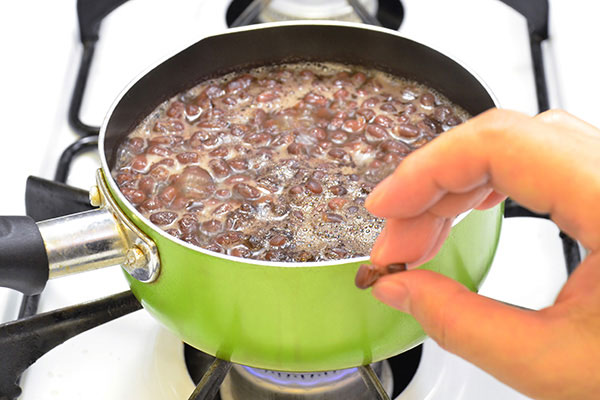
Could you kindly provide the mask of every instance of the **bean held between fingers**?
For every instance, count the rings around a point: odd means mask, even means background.
[[[206,81],[162,104],[131,132],[119,148],[117,164],[112,172],[123,194],[152,222],[175,237],[206,249],[240,257],[274,261],[305,262],[366,256],[383,227],[383,220],[372,215],[364,208],[364,201],[375,185],[390,174],[406,155],[468,115],[441,95],[422,85],[378,71],[330,63],[299,63],[259,68]]]
[[[362,264],[359,268],[355,277],[355,285],[360,289],[366,289],[370,287],[381,277],[390,274],[406,271],[407,267],[406,263],[396,263],[387,265],[386,267],[379,267],[373,264]]]

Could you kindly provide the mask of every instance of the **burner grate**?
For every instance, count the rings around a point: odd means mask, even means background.
[[[360,373],[369,391],[372,395],[372,399],[383,400],[389,400],[389,397],[386,392],[379,378],[376,374],[371,366],[369,365],[359,367]]]
[[[528,1],[510,0],[500,0],[504,3],[516,10],[526,18],[528,27],[530,47],[534,74],[538,108],[540,113],[550,109],[548,92],[542,48],[542,42],[549,38],[549,4],[548,0],[532,0]],[[560,235],[563,246],[567,271],[569,276],[581,262],[581,256],[578,244],[575,240],[561,230]],[[533,212],[521,206],[511,199],[508,199],[505,208],[505,217],[518,216],[527,216],[550,219],[550,215],[541,215]]]
[[[99,31],[102,20],[109,14],[128,0],[105,0],[101,1],[93,0],[78,0],[77,5],[77,9],[80,33],[80,40],[83,46],[83,50],[81,60],[71,101],[68,114],[68,119],[71,126],[78,135],[83,136],[98,135],[100,127],[95,126],[91,126],[82,122],[79,115],[91,65],[95,51],[96,44],[99,39]]]
[[[232,365],[230,362],[215,358],[208,370],[203,376],[197,387],[189,398],[189,400],[210,400],[214,399]]]
[[[19,395],[18,379],[24,370],[49,350],[81,332],[140,309],[140,305],[131,292],[124,292],[91,303],[74,306],[34,316],[39,300],[39,296],[24,296],[19,314],[19,320],[0,325],[0,363],[3,367],[0,373],[0,399],[12,399]],[[76,156],[97,146],[99,128],[82,123],[79,115],[96,44],[99,39],[99,28],[103,18],[128,0],[78,0],[77,7],[83,52],[68,115],[69,123],[81,138],[66,149],[60,159],[55,178],[59,182],[65,182],[72,162]],[[527,18],[539,111],[546,111],[549,106],[541,44],[548,36],[548,0],[521,2],[514,0],[501,0],[506,4],[516,9]],[[212,358],[209,366],[189,399],[212,399],[218,396],[219,389],[232,364],[228,361]],[[357,0],[348,0],[365,22],[398,30],[404,16],[403,4],[398,0],[378,0],[377,20],[361,11]],[[269,0],[233,0],[227,12],[227,25],[234,26],[256,22],[256,18]],[[581,259],[577,242],[562,232],[560,233],[567,267],[570,274],[579,263]],[[389,399],[371,366],[359,367],[359,371],[374,399]],[[421,345],[413,369],[408,367],[407,371],[395,364],[394,357],[390,361],[394,370],[401,370],[399,374],[394,374],[394,397],[407,386],[413,376],[421,354]],[[509,199],[506,206],[505,216],[528,216],[550,218],[545,215],[538,215],[526,209]],[[39,220],[63,214],[68,211],[51,206],[40,215],[40,210],[27,207],[28,214]],[[56,197],[63,207],[87,207],[86,200],[81,200],[83,191],[71,191],[72,200],[65,203],[64,198]],[[33,177],[28,184],[28,199],[34,199],[35,191],[29,187],[51,187]],[[56,192],[73,190],[65,186],[56,188]],[[415,357],[412,350],[401,355]],[[303,380],[303,374],[292,374],[296,378]],[[250,4],[254,6],[242,15]],[[45,202],[35,202],[37,207]],[[45,212],[57,214],[49,216]]]
[[[140,304],[130,291],[121,293],[92,302],[73,306],[37,315],[0,325],[0,364],[2,368],[0,372],[0,399],[16,399],[22,391],[18,385],[18,379],[25,370],[44,354],[69,339],[83,332],[142,308]]]

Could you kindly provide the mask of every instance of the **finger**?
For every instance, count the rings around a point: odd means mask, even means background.
[[[433,239],[433,245],[419,258],[411,263],[397,262],[398,248],[386,246],[386,239],[387,231],[385,228],[378,237],[379,247],[383,253],[389,253],[381,257],[370,256],[373,263],[369,265],[361,266],[362,271],[357,272],[357,286],[362,289],[370,286],[381,276],[406,270],[408,268],[414,268],[431,260],[437,253],[445,241],[451,229],[454,219],[445,219],[437,239]],[[378,271],[377,275],[373,275],[372,269]]]
[[[568,131],[572,134],[581,134],[596,137],[600,136],[600,131],[592,125],[575,117],[571,114],[563,110],[549,110],[535,116],[535,119],[546,124],[559,127],[564,130]]]
[[[450,218],[445,220],[443,225],[438,235],[436,240],[433,245],[428,252],[427,252],[419,259],[414,262],[407,264],[407,268],[414,268],[418,266],[426,263],[433,259],[441,248],[449,234],[453,223],[455,218]]]
[[[475,208],[479,210],[483,210],[494,207],[495,206],[505,200],[506,200],[507,196],[503,194],[496,191],[491,191],[493,192],[489,194],[487,198],[486,198],[478,205]]]
[[[378,184],[366,200],[365,205],[370,212],[380,217],[410,218],[420,215],[439,201],[448,193],[463,194],[489,183],[487,164],[483,153],[466,142],[464,126],[469,124],[471,120],[466,123],[443,134],[427,145],[420,148],[412,153],[400,163],[395,172]],[[449,177],[442,177],[451,173]]]
[[[573,302],[589,304],[589,310],[595,313],[598,324],[599,334],[600,332],[600,252],[595,252],[588,255],[585,259],[575,270],[566,283],[557,297],[556,304],[565,304]]]
[[[374,284],[373,293],[376,298],[389,305],[414,316],[428,334],[443,348],[476,364],[512,386],[525,391],[529,390],[518,378],[531,369],[552,339],[549,333],[548,324],[535,313],[516,309],[472,293],[456,282],[432,271],[412,270],[382,277]]]
[[[373,246],[370,257],[373,264],[384,266],[395,263],[401,262],[409,264],[419,261],[425,255],[429,253],[438,240],[437,240],[444,226],[445,219],[428,213],[417,218],[409,219],[388,219],[382,234],[380,234]]]
[[[482,203],[494,192],[487,184],[464,194],[447,194],[426,213],[414,218],[408,223],[397,220],[393,223],[394,233],[388,236],[389,228],[384,230],[379,236],[373,247],[371,260],[378,265],[387,265],[398,262],[406,262],[409,268],[416,267],[429,261],[434,257],[441,247],[450,230],[455,216]],[[432,223],[436,216],[442,219]],[[416,223],[421,218],[429,220]],[[400,256],[411,257],[402,260]],[[438,228],[441,221],[443,223],[442,228]],[[424,251],[419,256],[416,251]],[[394,237],[388,240],[384,237]]]
[[[447,194],[430,208],[428,212],[444,218],[455,217],[463,212],[471,209],[483,202],[493,191],[489,184],[486,184],[478,187],[466,193],[455,194],[453,193]]]
[[[429,335],[444,348],[477,365],[518,390],[535,398],[569,399],[574,398],[594,398],[600,390],[600,373],[596,367],[600,354],[600,310],[598,306],[600,302],[600,254],[592,253],[576,270],[561,292],[554,306],[537,312],[519,310],[469,292],[465,287],[452,280],[434,272],[422,270],[406,271],[380,278],[373,287],[373,294],[383,302],[413,315]]]
[[[592,249],[600,247],[600,208],[596,206],[600,193],[600,176],[597,172],[597,167],[600,163],[600,136],[584,135],[565,135],[563,129],[536,120],[519,113],[499,110],[495,110],[478,116],[447,132],[408,156],[398,167],[395,172],[376,187],[367,200],[366,207],[375,215],[388,218],[412,218],[424,212],[435,204],[447,193],[465,193],[490,182],[496,191],[509,195],[521,204],[539,213],[550,213],[555,221],[564,231],[581,240],[585,247]]]

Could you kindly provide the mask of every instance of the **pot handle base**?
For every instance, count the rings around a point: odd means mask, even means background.
[[[49,262],[49,279],[119,264],[135,279],[146,284],[155,281],[160,273],[160,261],[155,243],[128,218],[112,197],[104,179],[102,171],[97,171],[97,185],[92,187],[89,194],[91,205],[99,208],[39,222],[37,224],[44,242]]]

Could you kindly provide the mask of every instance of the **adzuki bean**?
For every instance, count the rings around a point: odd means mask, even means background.
[[[415,82],[391,76],[379,71],[330,63],[299,63],[265,67],[231,74],[201,83],[161,105],[131,132],[119,148],[113,175],[124,196],[153,223],[174,237],[210,251],[238,257],[276,261],[303,262],[366,256],[384,222],[367,212],[363,202],[375,185],[391,173],[410,152],[468,118],[466,113],[433,90]],[[393,264],[384,268],[363,265],[357,275],[357,287],[369,287],[380,275],[405,270],[405,264]]]

